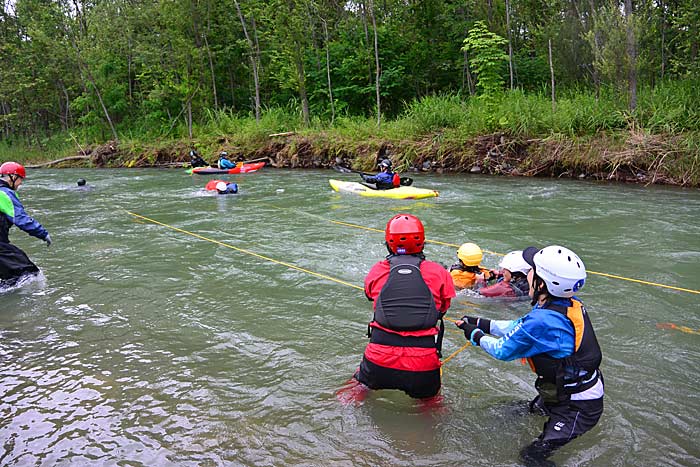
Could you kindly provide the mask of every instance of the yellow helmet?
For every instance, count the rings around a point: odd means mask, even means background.
[[[467,266],[477,266],[480,264],[483,257],[483,253],[480,247],[473,243],[463,243],[459,248],[457,252],[458,258]]]

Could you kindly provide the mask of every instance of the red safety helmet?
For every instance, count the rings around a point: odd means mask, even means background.
[[[388,221],[385,232],[385,240],[390,251],[395,254],[415,254],[423,251],[425,239],[424,227],[420,220],[415,216],[408,214],[400,214],[393,217]]]
[[[25,168],[21,164],[14,162],[4,162],[0,167],[0,175],[17,175],[23,178],[26,178],[26,172]]]

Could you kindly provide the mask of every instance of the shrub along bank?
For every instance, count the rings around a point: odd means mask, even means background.
[[[30,147],[0,144],[0,158],[34,165],[66,157],[73,157],[52,166],[133,167],[164,167],[186,165],[190,148],[195,148],[207,160],[214,162],[218,153],[224,150],[235,156],[241,154],[248,160],[267,159],[274,167],[321,168],[339,164],[371,172],[379,159],[389,156],[401,171],[463,172],[520,176],[541,176],[667,184],[700,187],[700,108],[691,102],[700,102],[700,86],[686,85],[681,87],[675,84],[641,93],[637,112],[631,116],[614,94],[597,96],[582,92],[558,98],[554,112],[547,96],[514,91],[490,101],[453,95],[424,98],[410,103],[400,117],[377,124],[376,117],[338,117],[331,123],[318,120],[305,127],[295,109],[269,109],[257,123],[251,116],[239,116],[225,111],[211,112],[206,121],[194,126],[192,141],[187,136],[188,128],[175,126],[168,136],[144,132],[118,142],[80,144],[88,135],[59,134],[37,142]],[[130,134],[125,128],[119,134]]]

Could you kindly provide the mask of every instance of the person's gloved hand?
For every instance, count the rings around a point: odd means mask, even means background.
[[[490,334],[490,321],[492,320],[486,318],[482,318],[464,315],[460,320],[477,327],[485,333]]]
[[[464,315],[460,320],[468,323],[473,325],[477,325],[479,318],[466,315]]]
[[[473,344],[471,345],[479,346],[480,339],[486,334],[475,325],[471,324],[466,321],[461,321],[461,320],[455,323],[458,327],[464,331],[465,337]]]
[[[47,235],[44,239],[47,245],[47,247],[50,247],[52,243],[52,240],[49,234],[47,234]]]

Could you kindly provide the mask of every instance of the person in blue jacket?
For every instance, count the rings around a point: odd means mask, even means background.
[[[472,345],[478,346],[496,359],[508,361],[526,357],[537,377],[534,385],[539,395],[529,404],[530,412],[543,414],[548,416],[542,432],[535,441],[521,450],[520,457],[528,465],[554,465],[546,459],[557,449],[591,429],[598,423],[603,411],[604,383],[600,367],[602,353],[586,309],[575,295],[585,285],[586,271],[582,261],[572,250],[554,245],[540,249],[529,247],[523,251],[523,258],[532,268],[528,274],[533,308],[528,314],[516,320],[503,321],[467,316],[456,322]]]
[[[15,162],[5,162],[0,167],[0,283],[5,286],[11,285],[26,274],[37,273],[39,269],[22,250],[10,243],[9,238],[9,230],[14,225],[31,235],[40,239],[51,245],[52,240],[48,232],[42,225],[27,214],[15,191],[21,186],[26,174],[25,167]]]
[[[219,156],[218,165],[220,169],[228,169],[235,168],[236,164],[228,159],[228,154],[226,151],[222,151]]]
[[[218,194],[234,194],[238,193],[238,185],[235,183],[228,183],[223,181],[219,181],[215,186],[216,190]]]
[[[394,188],[400,185],[399,176],[392,171],[392,162],[388,159],[383,159],[378,165],[381,171],[381,172],[373,176],[362,173],[360,174],[364,182],[375,185],[376,189],[383,190]]]

